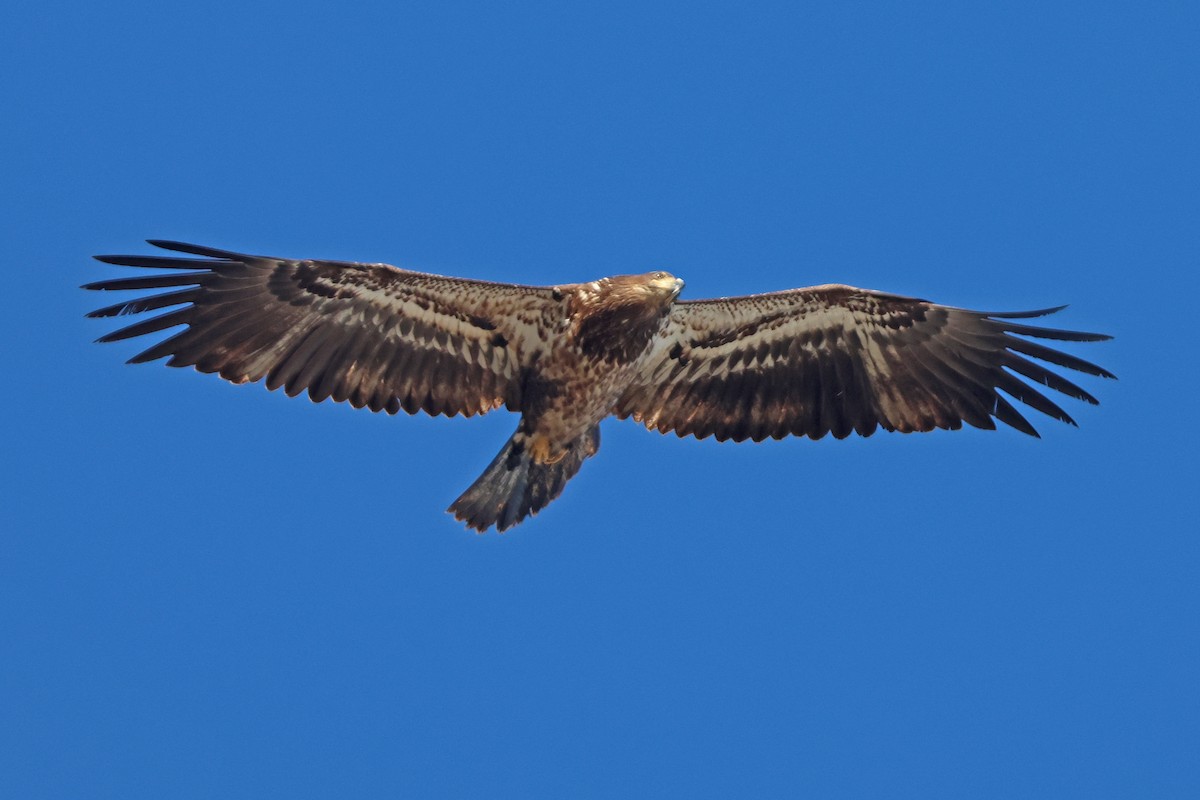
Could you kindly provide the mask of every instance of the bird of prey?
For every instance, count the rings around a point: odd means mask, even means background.
[[[1100,341],[1111,337],[1035,326],[1021,322],[1062,309],[999,313],[977,312],[897,295],[834,284],[740,297],[679,301],[683,281],[664,271],[555,286],[529,286],[437,276],[380,264],[254,256],[178,242],[150,240],[157,247],[194,256],[103,255],[100,262],[160,271],[87,284],[86,290],[173,290],[148,294],[94,311],[91,317],[107,317],[179,307],[100,337],[109,342],[187,326],[130,359],[133,364],[168,357],[167,366],[195,368],[235,383],[264,381],[268,389],[382,411],[470,416],[503,407],[520,414],[518,428],[484,472],[448,509],[473,530],[505,530],[548,505],[599,447],[599,422],[610,415],[632,419],[663,433],[738,441],[795,436],[869,436],[879,427],[900,433],[975,426],[994,430],[996,420],[1035,437],[1038,433],[1004,394],[1062,422],[1076,423],[1030,382],[1096,405],[1093,395],[1038,362],[1110,379],[1111,372],[1031,340]]]

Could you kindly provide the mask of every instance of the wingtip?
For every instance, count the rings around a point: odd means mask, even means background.
[[[983,316],[991,318],[1002,319],[1031,319],[1051,315],[1068,308],[1069,304],[1063,304],[1057,306],[1039,309],[1024,311],[996,312],[983,312]]]
[[[178,252],[201,257],[235,261],[247,258],[253,258],[253,256],[219,248],[167,239],[146,239],[147,243],[156,247],[174,252]]]
[[[153,238],[151,239],[145,239],[146,243],[158,248],[175,251],[179,251],[181,247],[190,247],[190,244],[174,240]]]

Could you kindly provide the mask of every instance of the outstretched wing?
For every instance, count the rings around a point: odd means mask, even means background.
[[[216,373],[235,384],[265,379],[270,390],[282,387],[290,397],[306,390],[317,403],[330,397],[375,411],[474,415],[504,405],[520,410],[522,369],[545,344],[539,333],[544,315],[555,305],[550,289],[458,279],[406,271],[388,265],[306,260],[302,261],[239,254],[196,245],[151,240],[157,247],[202,257],[195,259],[172,256],[96,256],[104,263],[171,271],[87,284],[84,288],[105,291],[175,289],[126,301],[92,312],[89,317],[107,317],[184,306],[101,337],[98,341],[109,342],[187,325],[184,329],[133,357],[131,364],[169,356],[168,365]]]
[[[802,435],[817,439],[830,432],[839,439],[855,432],[867,437],[878,427],[905,432],[960,428],[963,422],[982,428],[995,428],[993,418],[1036,437],[1035,429],[1000,392],[1064,422],[1075,424],[1069,415],[1022,378],[1096,405],[1091,394],[1026,356],[1061,367],[1103,377],[1114,377],[1100,367],[1021,337],[1077,341],[1102,341],[1109,336],[1039,328],[1014,321],[1052,313],[1060,308],[1018,313],[982,313],[842,285],[828,285],[761,295],[677,303],[638,376],[613,409],[622,418],[631,416],[657,431],[739,441]]]

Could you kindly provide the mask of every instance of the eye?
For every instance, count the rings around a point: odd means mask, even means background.
[[[652,273],[652,279],[657,280],[662,280],[668,277],[666,272],[661,271],[657,271]]]

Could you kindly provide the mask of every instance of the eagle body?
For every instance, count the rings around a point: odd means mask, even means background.
[[[611,413],[614,405],[637,371],[653,340],[665,323],[672,302],[682,288],[682,282],[664,272],[637,276],[621,276],[556,288],[563,299],[563,315],[557,323],[560,331],[549,339],[549,349],[532,365],[530,379],[538,385],[534,400],[523,409],[523,423],[535,440],[549,449],[545,457],[534,456],[539,461],[553,461],[562,456],[565,446]]]
[[[378,411],[472,416],[502,407],[521,414],[517,429],[483,473],[448,509],[475,530],[506,529],[544,508],[599,448],[599,424],[606,416],[632,417],[652,430],[721,440],[870,435],[878,428],[903,432],[995,426],[997,420],[1035,437],[1038,433],[1005,396],[1072,425],[1071,417],[1030,382],[1095,405],[1094,396],[1039,362],[1111,379],[1105,369],[1032,340],[1098,341],[1108,336],[1027,325],[1022,320],[1060,311],[978,312],[850,286],[826,285],[741,297],[681,302],[682,281],[665,272],[610,277],[586,283],[541,287],[451,278],[375,264],[253,256],[184,243],[151,240],[152,245],[198,257],[132,255],[98,256],[105,263],[156,270],[140,276],[86,284],[92,290],[162,290],[97,310],[88,316],[103,317],[173,308],[100,338],[109,342],[186,326],[130,359],[135,363],[167,357],[169,366],[190,366],[237,383],[263,381],[268,388]]]
[[[588,283],[554,287],[551,298],[560,303],[559,314],[548,319],[547,347],[531,360],[524,382],[521,420],[515,433],[483,475],[448,509],[461,520],[481,531],[494,524],[502,531],[555,498],[585,460],[599,451],[599,422],[612,413],[615,403],[630,383],[666,321],[670,306],[684,283],[664,272],[635,276],[615,276]]]

